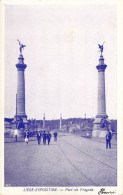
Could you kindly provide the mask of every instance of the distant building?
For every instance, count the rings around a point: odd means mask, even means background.
[[[4,118],[4,131],[6,132],[11,130],[12,128],[12,124],[13,118]]]

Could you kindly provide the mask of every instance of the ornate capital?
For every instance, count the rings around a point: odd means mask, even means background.
[[[25,64],[24,63],[24,59],[22,54],[20,54],[18,60],[18,64],[16,64],[16,66],[19,72],[20,71],[24,71],[26,69],[27,65]]]
[[[95,67],[98,69],[98,72],[104,72],[107,66],[104,62],[104,59],[102,55],[101,55],[99,60],[99,64]]]
[[[108,65],[103,64],[105,65],[97,65],[96,67],[100,73],[100,71],[105,71],[105,70],[107,66]]]
[[[16,66],[19,72],[20,71],[24,71],[26,69],[27,65],[25,64],[16,64]]]

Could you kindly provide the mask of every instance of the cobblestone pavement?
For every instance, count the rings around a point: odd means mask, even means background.
[[[9,185],[12,186],[117,186],[117,146],[113,144],[111,149],[106,150],[105,143],[101,142],[97,142],[92,140],[71,134],[65,134],[59,135],[57,143],[56,141],[55,143],[52,137],[50,145],[43,145],[41,139],[41,145],[37,145],[37,140],[34,139],[29,141],[29,144],[27,145],[23,142],[9,142],[5,143],[5,186]]]

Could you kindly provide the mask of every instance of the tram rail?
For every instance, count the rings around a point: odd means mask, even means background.
[[[87,179],[93,184],[91,185],[98,186],[98,184],[93,181],[88,177],[74,165],[74,164],[66,154],[59,144],[58,145],[58,146],[66,158],[67,160],[71,165],[72,166],[83,176]]]
[[[82,150],[81,150],[72,144],[62,138],[61,139],[68,144],[81,153],[85,154],[86,155],[92,159],[108,167],[109,167],[114,170],[117,171],[117,169],[111,166],[110,165],[103,162],[102,161],[95,158],[86,152]]]

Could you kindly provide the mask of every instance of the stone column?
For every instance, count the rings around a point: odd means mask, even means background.
[[[24,59],[22,54],[21,53],[18,59],[18,64],[17,62],[16,67],[18,72],[17,79],[17,104],[16,102],[17,106],[16,104],[17,108],[17,117],[19,120],[20,116],[23,120],[23,122],[27,122],[27,116],[25,112],[25,77],[24,72],[27,66],[28,65],[24,64]]]
[[[103,56],[100,56],[99,63],[98,67],[97,65],[96,67],[98,71],[98,112],[97,116],[104,116],[102,117],[106,116],[106,106],[105,91],[105,70],[107,66],[107,65],[104,64],[104,60]]]
[[[60,131],[62,128],[62,115],[60,113]]]
[[[93,124],[93,129],[92,136],[95,137],[105,137],[107,129],[105,128],[107,127],[104,128],[99,127],[101,126],[101,121],[103,117],[107,118],[108,116],[106,114],[106,105],[105,88],[105,70],[107,66],[108,65],[104,64],[104,59],[102,55],[101,55],[99,59],[99,63],[96,67],[98,71],[98,111],[97,115]]]
[[[43,114],[43,130],[45,130],[45,114]]]

